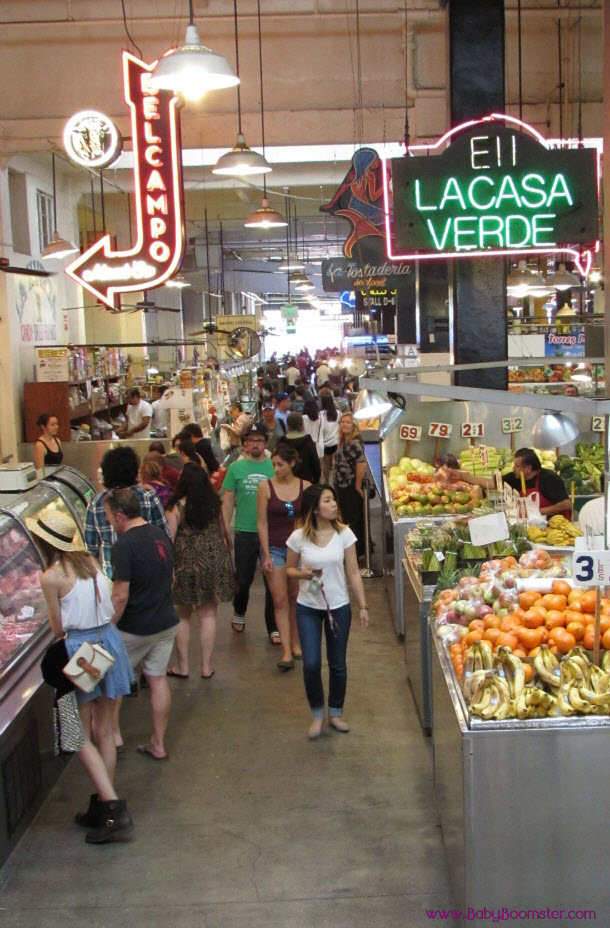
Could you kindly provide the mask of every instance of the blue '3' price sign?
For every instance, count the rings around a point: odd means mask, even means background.
[[[610,550],[599,550],[597,551],[582,551],[574,552],[572,559],[572,566],[574,583],[578,586],[610,585]]]

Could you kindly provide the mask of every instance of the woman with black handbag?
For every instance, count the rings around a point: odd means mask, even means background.
[[[85,642],[95,641],[108,657],[109,669],[103,674],[92,664],[84,664],[83,676],[96,679],[96,685],[88,691],[77,689],[76,696],[84,733],[84,745],[76,752],[97,789],[91,797],[88,810],[75,816],[76,822],[90,829],[84,839],[89,843],[104,843],[124,836],[132,830],[133,824],[124,800],[118,798],[113,786],[116,758],[116,749],[113,734],[113,717],[116,698],[129,693],[133,675],[125,648],[116,628],[111,620],[114,612],[110,594],[110,586],[95,560],[85,549],[74,521],[69,515],[48,507],[33,518],[26,518],[27,528],[36,536],[49,565],[39,579],[47,603],[49,623],[56,637],[64,640],[67,660],[76,654]],[[91,740],[92,729],[95,734],[97,748]]]

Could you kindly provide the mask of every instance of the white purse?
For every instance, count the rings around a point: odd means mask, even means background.
[[[73,684],[84,692],[92,692],[116,660],[99,642],[99,626],[96,621],[98,632],[98,641],[94,643],[85,641],[73,655],[63,669],[63,673]],[[99,597],[96,579],[94,576],[93,581],[95,593],[96,615],[97,621],[97,604]]]

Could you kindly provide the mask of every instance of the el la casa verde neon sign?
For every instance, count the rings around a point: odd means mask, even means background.
[[[156,62],[149,65],[123,51],[123,71],[125,100],[131,111],[132,140],[134,160],[134,174],[136,241],[129,250],[113,251],[110,235],[105,235],[66,268],[66,273],[107,306],[114,308],[118,294],[156,288],[178,271],[182,262],[185,244],[182,167],[179,116],[180,98],[169,91],[157,90],[151,78]]]
[[[432,145],[410,146],[407,156],[383,164],[385,231],[388,259],[407,260],[512,255],[563,253],[572,258],[585,277],[592,261],[592,250],[598,250],[598,217],[599,155],[594,149],[547,149],[544,138],[532,127],[505,114],[496,114],[456,127]]]

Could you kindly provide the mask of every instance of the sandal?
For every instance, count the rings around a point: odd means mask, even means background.
[[[279,646],[281,643],[280,635],[278,631],[273,631],[269,636],[270,643],[275,646]]]
[[[235,615],[234,614],[231,624],[233,631],[237,633],[243,633],[245,629],[245,618]]]

